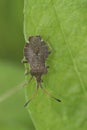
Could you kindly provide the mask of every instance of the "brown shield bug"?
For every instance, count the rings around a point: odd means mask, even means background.
[[[29,73],[31,74],[31,78],[35,77],[36,79],[37,85],[35,93],[34,93],[30,99],[26,102],[24,106],[27,106],[28,104],[32,99],[36,93],[39,87],[48,95],[52,98],[59,102],[60,102],[62,101],[56,98],[52,95],[46,91],[46,90],[42,85],[42,78],[41,80],[42,75],[46,74],[49,66],[46,66],[45,62],[50,53],[49,49],[46,42],[43,40],[42,40],[41,36],[32,36],[30,37],[29,38],[24,47],[24,56],[25,60],[21,61],[24,63],[28,63],[30,66],[30,71]],[[27,72],[26,74],[28,74]]]

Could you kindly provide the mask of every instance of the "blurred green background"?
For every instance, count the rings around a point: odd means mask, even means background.
[[[23,58],[23,47],[25,42],[23,32],[23,11],[24,1],[22,0],[0,0],[0,100],[2,95],[3,94],[12,89],[13,89],[19,84],[24,81],[24,67],[21,63],[21,59]],[[23,107],[24,101],[25,103],[24,93],[24,89],[22,89],[15,94],[5,100],[1,102],[0,103],[0,130],[16,130],[14,129],[21,130],[33,130],[35,129],[31,120],[29,117],[27,110]]]

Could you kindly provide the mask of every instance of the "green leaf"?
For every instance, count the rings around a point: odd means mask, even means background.
[[[25,39],[27,40],[29,36],[34,35],[41,35],[44,40],[48,43],[52,50],[52,54],[49,57],[47,63],[50,67],[47,74],[43,77],[42,76],[43,82],[43,86],[45,86],[47,90],[63,101],[60,103],[57,102],[53,100],[52,100],[47,96],[39,89],[38,94],[33,101],[29,104],[28,109],[32,117],[34,123],[37,130],[54,130],[52,129],[59,130],[86,130],[87,128],[87,1],[85,0],[30,0],[25,0],[24,5],[24,31]],[[27,100],[33,92],[35,87],[36,87],[35,83],[35,79],[33,79],[28,86],[27,91]]]

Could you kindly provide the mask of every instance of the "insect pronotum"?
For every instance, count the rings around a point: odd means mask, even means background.
[[[41,36],[30,36],[24,47],[24,59],[26,59],[21,62],[26,63],[28,63],[30,66],[30,71],[29,73],[27,72],[26,74],[31,74],[31,80],[34,76],[35,77],[37,85],[35,93],[32,95],[30,99],[26,102],[24,106],[27,106],[28,104],[33,98],[37,92],[37,91],[39,87],[48,95],[52,98],[59,102],[61,102],[61,100],[57,98],[56,98],[52,95],[46,91],[46,90],[42,85],[42,78],[41,80],[42,75],[46,74],[49,67],[50,66],[46,66],[45,62],[50,53],[49,49],[46,42],[43,40],[42,40]]]

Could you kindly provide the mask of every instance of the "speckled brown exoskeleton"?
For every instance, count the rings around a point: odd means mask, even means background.
[[[23,60],[23,63],[27,63],[30,64],[30,70],[29,74],[30,73],[32,78],[35,77],[37,85],[36,90],[34,94],[32,96],[25,104],[26,107],[27,105],[32,99],[36,93],[39,87],[47,94],[51,97],[55,99],[55,100],[60,102],[60,100],[56,98],[52,95],[46,91],[46,90],[42,85],[42,75],[47,74],[49,66],[46,66],[46,60],[48,57],[50,53],[50,52],[49,48],[47,44],[44,40],[42,40],[41,36],[30,36],[24,47],[24,56],[25,60]],[[28,73],[29,72],[25,73],[28,74]]]

